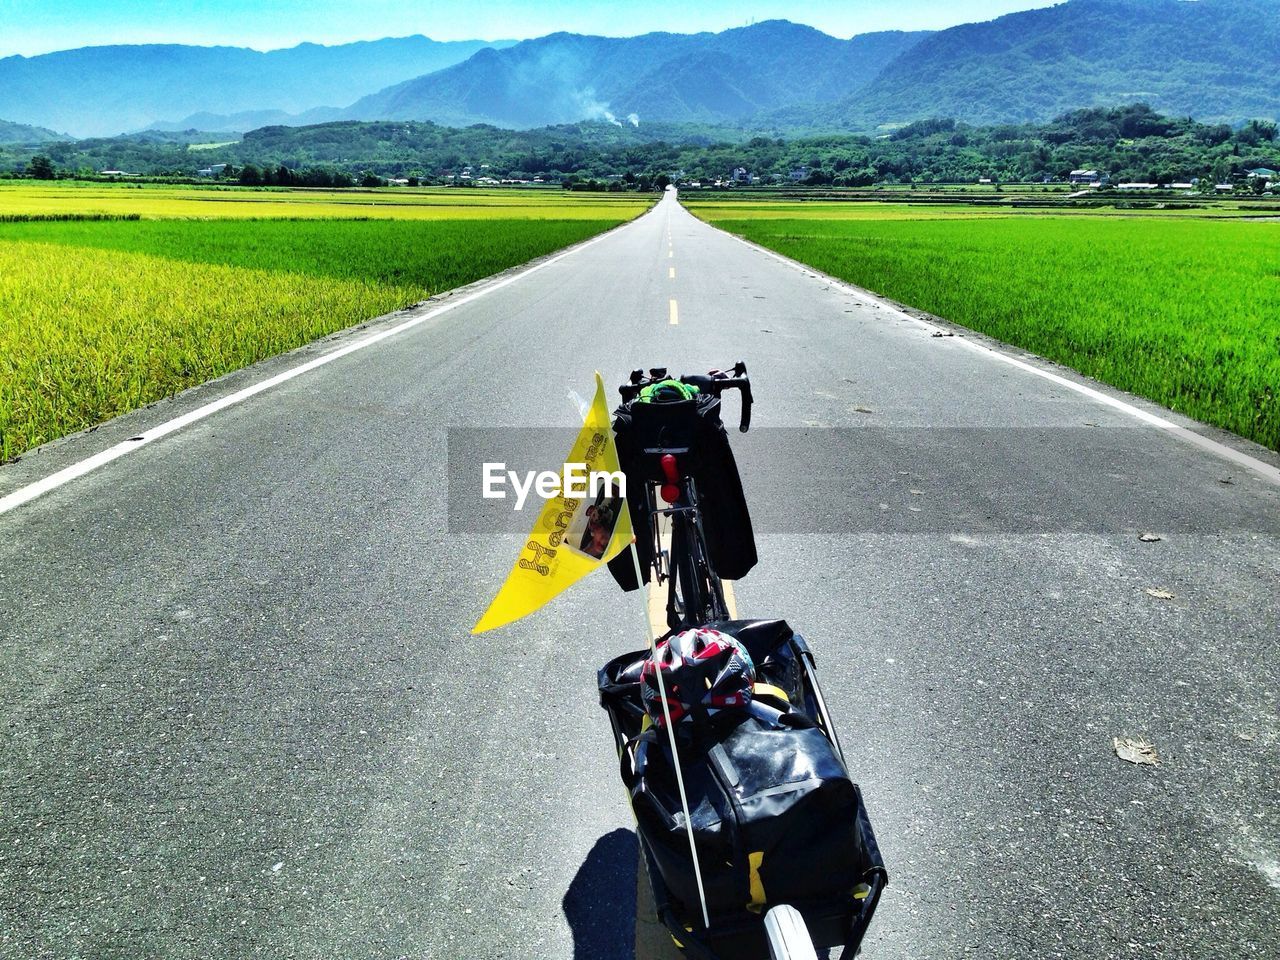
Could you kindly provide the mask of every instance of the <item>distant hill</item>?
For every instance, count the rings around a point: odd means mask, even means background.
[[[34,144],[62,140],[66,140],[65,136],[45,128],[0,120],[0,143],[11,144]]]
[[[173,127],[211,126],[228,129],[225,116],[245,111],[281,111],[294,114],[328,105],[342,106],[386,86],[458,63],[488,45],[482,41],[439,42],[418,36],[329,46],[309,44],[264,53],[245,48],[172,45],[138,45],[87,47],[28,58],[16,56],[0,59],[0,114],[14,122],[46,125],[79,136],[111,135],[144,128],[158,121],[173,121]],[[222,122],[191,122],[188,117],[202,112],[222,118]]]
[[[1045,121],[1069,109],[1145,101],[1161,112],[1234,123],[1250,117],[1280,118],[1280,0],[1071,0],[1053,7],[1011,14],[986,23],[966,24],[935,33],[889,64],[865,89],[812,116],[779,116],[778,121],[862,130],[929,117],[951,117],[973,123]]]
[[[384,177],[417,178],[429,183],[492,177],[558,183],[597,180],[596,188],[618,189],[684,171],[688,179],[711,183],[742,166],[761,182],[792,184],[799,169],[806,187],[867,187],[878,183],[995,181],[985,189],[998,197],[1001,183],[1050,180],[1060,183],[1065,198],[1069,172],[1084,167],[1109,175],[1112,182],[1188,183],[1198,178],[1206,189],[1229,180],[1252,192],[1266,184],[1245,174],[1258,166],[1280,170],[1280,133],[1271,121],[1252,121],[1237,128],[1160,115],[1141,103],[1121,107],[1075,110],[1047,124],[972,126],[949,120],[923,120],[899,129],[889,136],[833,135],[788,140],[745,136],[742,130],[645,122],[638,127],[593,121],[520,131],[486,125],[452,128],[419,121],[340,122],[304,127],[269,126],[238,138],[215,132],[145,132],[124,137],[42,144],[37,152],[48,155],[59,170],[104,169],[189,177],[214,163],[228,164],[223,177],[260,183],[349,186],[373,172]],[[37,150],[0,146],[0,173],[23,171]]]
[[[188,115],[179,121],[157,121],[146,129],[157,131],[176,132],[190,129],[203,130],[224,130],[242,133],[268,126],[281,125],[299,126],[329,122],[338,119],[342,113],[341,109],[330,107],[317,107],[298,113],[290,113],[284,110],[251,110],[228,114],[203,111]]]
[[[342,113],[347,119],[393,119],[426,120],[457,126],[479,123],[524,128],[591,119],[713,123],[737,122],[769,110],[796,104],[816,105],[849,95],[867,84],[890,60],[919,43],[928,33],[877,33],[841,40],[809,27],[784,21],[769,21],[742,28],[690,35],[654,33],[625,39],[557,33],[502,49],[484,49],[462,63],[391,87],[362,99]]]

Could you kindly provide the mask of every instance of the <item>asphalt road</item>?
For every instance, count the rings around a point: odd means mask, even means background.
[[[745,358],[756,382],[756,427],[738,449],[760,531],[761,565],[736,588],[743,615],[785,616],[808,637],[894,879],[864,949],[867,958],[1275,957],[1280,936],[1280,657],[1280,487],[1262,475],[1067,387],[922,326],[697,222],[668,197],[651,214],[523,278],[182,429],[0,517],[0,956],[8,958],[631,958],[636,935],[634,837],[594,679],[599,663],[641,643],[636,602],[599,574],[516,626],[472,638],[467,632],[505,576],[528,518],[499,531],[476,529],[449,498],[447,477],[480,472],[456,452],[467,428],[570,427],[569,388],[586,394],[596,368],[614,385],[634,366],[664,363],[689,372]],[[356,334],[315,345],[37,452],[0,471],[0,496],[223,394],[352,342]],[[1113,736],[1147,737],[1163,762],[1137,767],[1115,757]],[[1161,414],[1273,464],[1265,451]]]

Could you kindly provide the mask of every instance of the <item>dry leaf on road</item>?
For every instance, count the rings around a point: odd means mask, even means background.
[[[1145,543],[1158,542],[1162,540],[1162,537],[1154,533],[1144,532],[1139,535],[1139,540]]]
[[[1153,745],[1145,740],[1126,737],[1117,737],[1112,740],[1117,757],[1130,763],[1145,765],[1158,765],[1160,760]]]
[[[1145,592],[1156,599],[1169,600],[1175,599],[1175,595],[1167,590],[1160,588],[1146,588]]]

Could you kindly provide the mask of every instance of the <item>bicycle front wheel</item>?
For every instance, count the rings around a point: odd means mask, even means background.
[[[768,937],[771,960],[818,960],[803,917],[799,911],[789,905],[780,905],[769,910],[764,919],[764,924]]]

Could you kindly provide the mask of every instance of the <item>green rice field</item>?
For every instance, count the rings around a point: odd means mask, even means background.
[[[1122,215],[1118,212],[1061,216],[894,205],[842,203],[690,202],[691,210],[713,224],[839,278],[1030,351],[1108,383],[1279,450],[1280,443],[1280,222],[1177,214]]]
[[[624,222],[649,208],[648,197],[607,198],[534,191],[388,191],[372,194],[307,191],[269,191],[20,184],[0,187],[0,463],[39,445],[309,341],[563,248]]]

